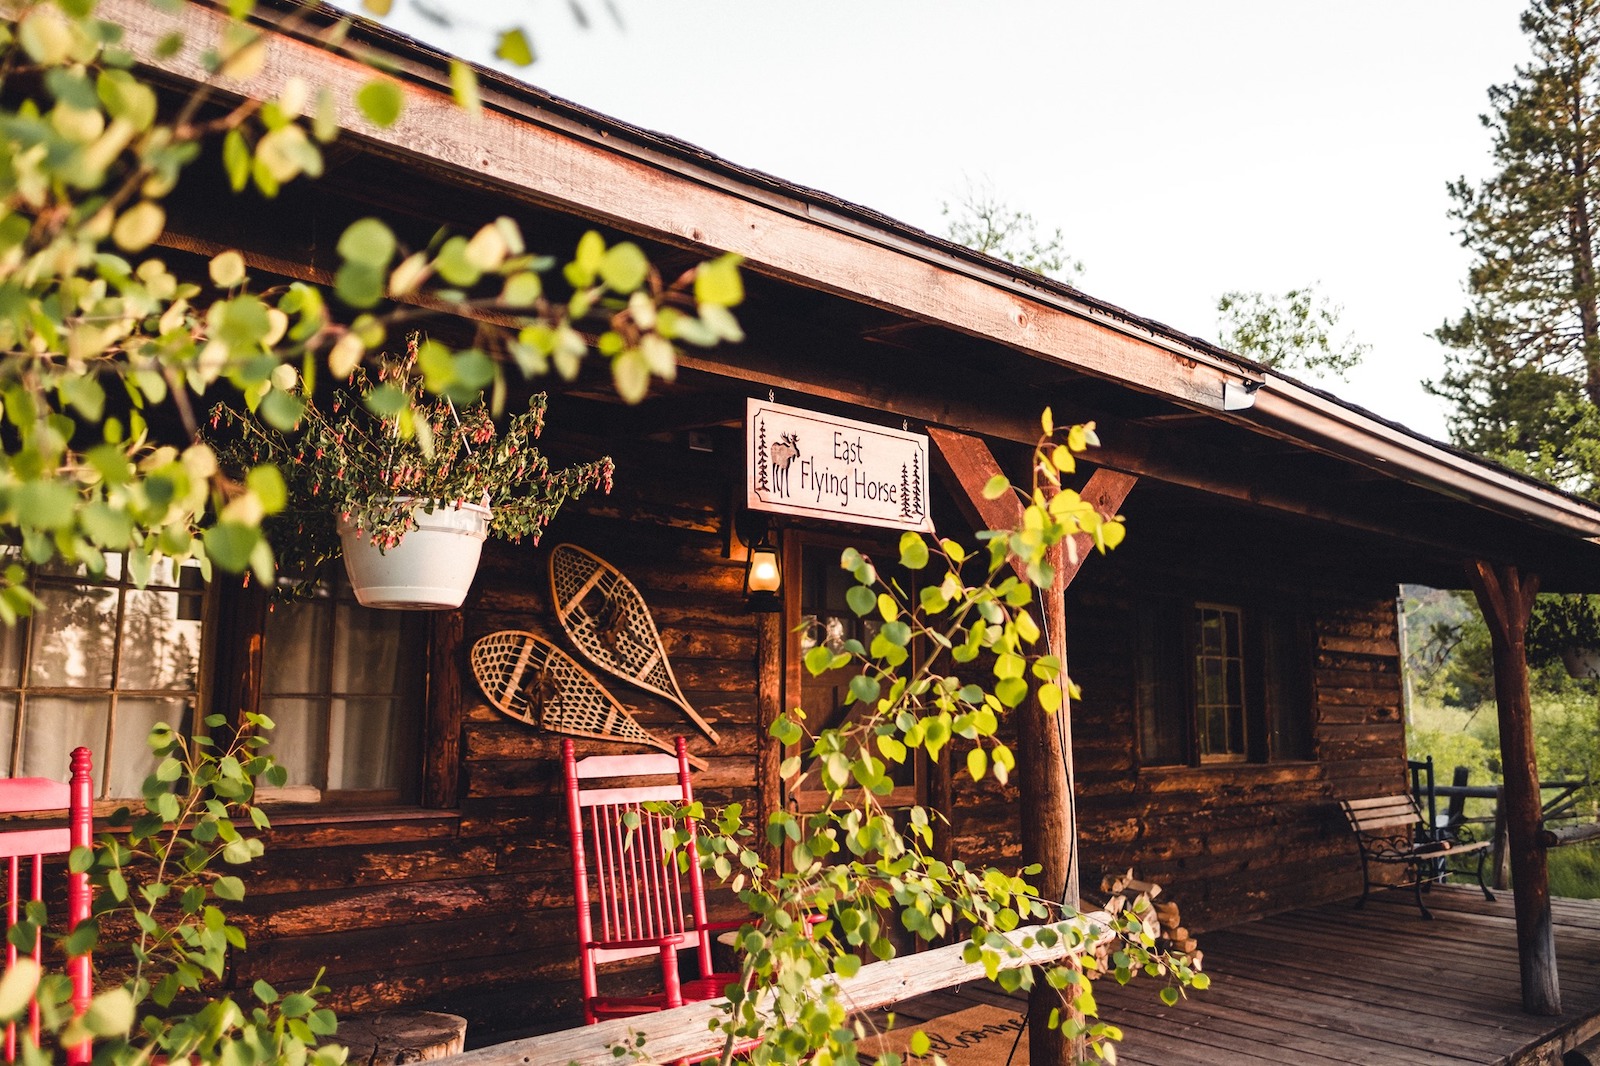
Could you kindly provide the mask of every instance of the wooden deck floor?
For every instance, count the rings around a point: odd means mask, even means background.
[[[1140,979],[1124,990],[1096,985],[1103,1016],[1125,1030],[1118,1060],[1125,1066],[1429,1066],[1560,1064],[1563,1052],[1600,1033],[1600,901],[1555,900],[1554,909],[1563,1016],[1550,1019],[1522,1014],[1510,892],[1489,904],[1474,888],[1436,887],[1427,895],[1435,921],[1421,921],[1408,893],[1382,892],[1359,911],[1346,902],[1297,911],[1210,933],[1200,938],[1212,987],[1169,1009],[1158,1002],[1155,983]],[[989,986],[967,988],[899,1005],[899,1028],[985,1003],[1015,1005]],[[965,1066],[959,1051],[947,1051],[950,1066]],[[991,1054],[981,1058],[984,1066],[1005,1066]]]

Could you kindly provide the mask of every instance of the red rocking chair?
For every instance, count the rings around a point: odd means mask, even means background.
[[[687,844],[687,871],[680,873],[675,854],[663,860],[660,832],[670,820],[642,809],[645,803],[662,801],[686,805],[693,801],[685,741],[679,737],[676,757],[665,754],[575,757],[573,742],[562,741],[573,866],[585,1022],[641,1014],[720,997],[739,974],[712,972],[711,939],[716,931],[739,928],[741,921],[708,923],[704,886],[693,842]],[[603,962],[658,954],[664,990],[647,995],[600,995],[597,985],[597,967]],[[679,952],[692,950],[698,955],[698,978],[680,979]],[[586,787],[590,781],[633,778],[621,787]],[[622,818],[636,812],[640,822],[630,835]],[[668,778],[664,783],[638,781],[645,777]]]
[[[59,828],[21,828],[0,830],[0,858],[5,860],[7,875],[7,932],[20,921],[27,902],[44,900],[44,857],[64,854],[79,846],[89,846],[92,838],[92,785],[90,749],[81,747],[71,752],[71,783],[39,778],[0,779],[0,815],[65,810],[69,825]],[[91,957],[88,953],[68,959],[66,966],[72,985],[72,1006],[77,1015],[88,1009],[92,995]],[[91,897],[87,873],[68,873],[67,928],[72,929],[91,915]],[[88,1064],[93,1059],[90,1040],[64,1049],[69,1064]],[[17,1024],[5,1027],[5,1062],[15,1062],[18,1054]],[[39,1038],[39,1008],[36,1000],[30,1005],[28,1035],[37,1046]],[[43,965],[43,935],[36,934],[30,956]],[[15,966],[20,952],[7,936],[6,967]]]

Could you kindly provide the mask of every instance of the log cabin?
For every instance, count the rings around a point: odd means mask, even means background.
[[[544,450],[558,461],[614,457],[615,490],[568,506],[539,545],[490,543],[464,607],[434,614],[366,610],[334,579],[319,598],[285,606],[257,588],[168,574],[151,590],[42,574],[38,615],[6,635],[12,774],[40,773],[80,742],[95,748],[102,801],[137,794],[149,723],[261,709],[280,723],[274,749],[291,773],[244,907],[250,942],[229,980],[295,985],[325,968],[333,1005],[349,1012],[415,1005],[467,1016],[473,1044],[579,1022],[572,900],[557,735],[498,712],[473,678],[468,650],[487,633],[522,629],[571,650],[551,589],[551,552],[570,543],[609,562],[640,590],[686,702],[713,727],[701,730],[673,700],[618,682],[610,690],[652,734],[689,738],[701,799],[759,811],[809,802],[785,789],[765,727],[788,706],[833,714],[841,679],[801,670],[802,647],[860,625],[841,602],[840,548],[884,551],[910,526],[967,541],[990,520],[980,489],[995,470],[1023,477],[1045,405],[1060,423],[1094,421],[1103,444],[1086,463],[1087,495],[1127,520],[1128,541],[1110,556],[1087,558],[1062,595],[1063,646],[1083,696],[1070,707],[1070,789],[1047,824],[1020,780],[974,784],[946,761],[909,768],[895,802],[926,804],[944,819],[939,848],[972,863],[1018,864],[1053,847],[1066,856],[1063,882],[1088,886],[1129,867],[1164,885],[1194,931],[1357,894],[1362,876],[1337,803],[1407,788],[1398,583],[1468,588],[1514,612],[1520,589],[1600,589],[1600,508],[1426,438],[1204,341],[853,205],[608,118],[484,70],[482,114],[467,117],[450,102],[447,57],[374,26],[355,36],[386,59],[407,100],[399,122],[379,129],[351,112],[321,180],[288,186],[275,200],[228,192],[219,165],[200,162],[182,180],[163,241],[171,260],[199,273],[207,257],[237,247],[256,278],[329,282],[337,236],[353,219],[378,212],[412,243],[508,214],[544,249],[559,253],[589,229],[638,243],[667,277],[723,250],[744,257],[743,343],[683,354],[677,376],[632,408],[619,402],[600,367],[556,382]],[[178,88],[203,78],[198,54],[223,18],[205,5],[160,13],[137,0],[105,0],[155,77]],[[371,72],[288,32],[271,37],[256,91],[271,95],[292,75],[315,76],[347,99]],[[743,588],[752,528],[772,538],[784,564],[776,611],[751,612]],[[875,467],[792,428],[806,419],[847,443],[876,433],[918,464]],[[774,508],[777,466],[813,505]],[[822,506],[826,491],[907,512]],[[427,328],[464,341],[471,326],[439,313]],[[155,45],[172,28],[189,35],[185,49],[159,58]],[[1531,749],[1508,749],[1508,775],[1533,772]],[[94,669],[68,669],[59,649],[70,639]],[[1038,762],[1049,741],[1023,736],[1022,759]],[[583,752],[638,750],[591,739]]]

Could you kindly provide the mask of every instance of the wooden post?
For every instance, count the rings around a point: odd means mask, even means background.
[[[1022,857],[1024,862],[1042,867],[1033,879],[1042,898],[1078,905],[1076,829],[1073,818],[1070,744],[1064,741],[1070,715],[1064,698],[1061,711],[1051,715],[1034,696],[1016,710],[1019,786]],[[1030,994],[1028,1016],[1030,1062],[1063,1066],[1080,1058],[1060,1027],[1050,1028],[1050,1016],[1057,1010],[1064,1022],[1068,1012],[1062,1008],[1060,993],[1039,979]],[[1049,650],[1065,664],[1064,551],[1059,545],[1050,551],[1049,560],[1058,575],[1052,588],[1039,590]],[[1060,679],[1065,697],[1065,675]]]
[[[756,616],[757,644],[757,716],[757,783],[760,808],[755,827],[760,843],[758,849],[764,862],[774,871],[781,869],[782,855],[767,839],[766,828],[770,815],[782,806],[782,784],[779,771],[785,750],[770,736],[771,727],[782,713],[782,692],[785,631],[782,623],[783,615],[777,612],[759,612]],[[790,569],[791,583],[799,571]]]
[[[1542,808],[1535,754],[1525,636],[1529,615],[1540,583],[1537,575],[1523,574],[1515,567],[1478,560],[1468,566],[1468,576],[1491,634],[1504,782],[1502,800],[1511,862],[1523,1008],[1527,1014],[1553,1016],[1561,1013],[1546,856],[1540,841]]]
[[[463,697],[461,678],[465,634],[464,611],[454,610],[434,613],[430,621],[430,629],[423,785],[424,806],[440,809],[456,808],[460,800],[460,786]]]
[[[1061,711],[1052,716],[1033,698],[1017,709],[1018,776],[1022,854],[1024,864],[1038,863],[1041,869],[1034,882],[1043,898],[1079,904],[1077,832],[1074,816],[1070,737],[1070,706],[1064,697]],[[981,491],[991,477],[1002,472],[985,443],[976,438],[929,426],[940,473],[950,482],[956,500],[976,528],[1003,529],[1015,527],[1022,519],[1022,504],[1013,495],[987,501]],[[1057,545],[1048,558],[1057,576],[1052,588],[1039,590],[1049,651],[1066,666],[1065,591],[1093,548],[1092,538],[1081,534],[1073,538],[1073,551]],[[1060,1030],[1049,1027],[1050,1014],[1061,1007],[1060,994],[1040,979],[1030,995],[1028,1018],[1030,1059],[1037,1066],[1063,1066],[1080,1058]],[[1107,468],[1094,471],[1079,495],[1105,515],[1115,515],[1136,479]],[[1015,558],[1011,563],[1021,576],[1026,571]],[[1060,680],[1065,698],[1065,672]]]

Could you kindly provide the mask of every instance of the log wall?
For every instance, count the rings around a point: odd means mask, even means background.
[[[582,545],[618,566],[643,592],[689,700],[723,735],[714,749],[674,707],[595,671],[608,688],[658,736],[685,735],[709,767],[696,776],[697,794],[713,806],[732,800],[757,808],[757,619],[741,603],[742,564],[725,557],[723,523],[732,482],[713,460],[661,443],[621,455],[615,492],[564,511],[541,547],[491,544],[460,623],[438,622],[459,680],[459,737],[429,737],[436,760],[459,752],[453,773],[425,775],[438,791],[456,790],[457,806],[347,816],[279,814],[263,864],[252,874],[246,922],[252,945],[233,976],[242,989],[259,975],[284,988],[309,981],[324,966],[333,1004],[348,1011],[416,1004],[466,1015],[471,1045],[575,1024],[579,1020],[568,851],[558,760],[559,738],[505,717],[488,705],[472,679],[466,653],[477,638],[500,629],[532,629],[575,654],[550,610],[548,548],[565,541]],[[1315,760],[1300,762],[1141,770],[1135,746],[1133,613],[1126,598],[1090,579],[1075,585],[1069,600],[1069,662],[1086,695],[1072,710],[1084,886],[1091,901],[1103,874],[1128,868],[1165,884],[1195,930],[1356,893],[1360,884],[1355,852],[1337,817],[1336,798],[1398,790],[1405,782],[1394,603],[1387,599],[1313,595]],[[973,784],[961,775],[951,795],[950,842],[956,857],[1016,864],[1020,835],[1016,785]],[[579,750],[626,750],[582,741]]]
[[[324,965],[332,1003],[348,1011],[418,1003],[468,1016],[470,1042],[579,1022],[569,850],[559,767],[560,737],[512,720],[489,705],[471,675],[467,652],[478,638],[503,628],[537,632],[587,665],[561,631],[550,605],[548,549],[564,541],[584,546],[614,564],[640,589],[660,630],[669,659],[688,700],[718,730],[722,742],[714,748],[677,707],[593,668],[592,673],[657,737],[684,735],[708,767],[696,775],[696,795],[715,807],[735,800],[754,808],[756,620],[742,603],[743,564],[724,557],[722,525],[728,482],[717,470],[685,471],[695,454],[663,446],[620,455],[616,487],[610,496],[586,499],[562,512],[540,546],[490,543],[460,622],[462,634],[450,664],[459,679],[458,806],[452,809],[350,814],[339,820],[290,810],[276,814],[263,863],[251,874],[245,926],[251,942],[234,978],[241,988],[262,976],[283,988],[308,981]],[[578,740],[579,753],[635,750],[595,741]]]
[[[1335,801],[1407,789],[1397,626],[1393,600],[1319,595],[1306,601],[1313,619],[1312,718],[1315,748],[1312,760],[1142,768],[1138,762],[1133,648],[1137,646],[1133,609],[1122,591],[1089,590],[1069,597],[1068,669],[1084,695],[1072,708],[1073,753],[1082,850],[1084,903],[1095,906],[1101,877],[1134,867],[1141,878],[1158,882],[1181,905],[1185,924],[1195,931],[1358,894],[1361,886],[1358,856]],[[998,862],[1016,853],[1018,807],[1016,789],[991,783],[979,789],[956,787],[954,829],[956,853]]]

